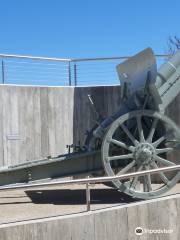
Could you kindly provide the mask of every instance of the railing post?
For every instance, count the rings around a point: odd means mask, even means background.
[[[73,85],[72,84],[71,79],[71,62],[69,62],[68,69],[69,82],[69,86]]]
[[[5,79],[4,68],[4,61],[2,59],[2,83],[4,84],[5,83]]]
[[[78,65],[74,64],[74,85],[77,86],[77,66]]]
[[[91,202],[90,197],[90,184],[88,183],[86,183],[86,201],[87,211],[90,211],[90,200]],[[89,180],[89,175],[88,178]]]

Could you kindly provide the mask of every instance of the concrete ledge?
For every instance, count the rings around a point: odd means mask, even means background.
[[[7,240],[23,240],[27,239],[29,240],[33,239],[42,240],[58,240],[60,239],[67,240],[71,239],[76,240],[106,240],[145,239],[169,239],[178,240],[180,235],[180,194],[174,195],[146,201],[133,203],[111,208],[83,213],[76,214],[51,218],[46,218],[37,220],[25,221],[0,225],[0,239]],[[135,235],[135,229],[140,226],[144,231],[144,232],[141,236]],[[149,231],[149,233],[145,232]]]

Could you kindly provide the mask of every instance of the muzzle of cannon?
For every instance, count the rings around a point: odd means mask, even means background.
[[[144,170],[157,169],[163,167],[174,166],[180,163],[180,129],[171,119],[164,115],[165,110],[180,92],[180,50],[169,60],[160,67],[157,72],[156,60],[152,50],[148,48],[125,61],[117,66],[117,70],[121,84],[121,104],[117,112],[99,123],[99,125],[94,127],[87,138],[83,147],[80,147],[78,151],[53,158],[50,157],[45,159],[37,160],[22,164],[0,168],[0,185],[6,185],[16,183],[22,183],[49,178],[54,178],[68,176],[73,176],[82,174],[93,175],[99,174],[111,176],[121,175],[126,173],[137,172]],[[149,174],[142,176],[137,176],[127,181],[116,180],[112,181],[112,186],[124,193],[135,198],[148,199],[156,197],[169,191],[180,179],[180,171],[166,173],[160,172],[155,178]]]

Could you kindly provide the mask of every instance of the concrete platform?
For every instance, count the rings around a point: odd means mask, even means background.
[[[62,216],[75,213],[86,212],[86,198],[85,185],[69,185],[67,186],[39,188],[31,190],[20,190],[6,191],[0,192],[0,224],[12,222],[20,221],[43,218],[55,216]],[[100,185],[91,185],[91,209],[94,210],[101,209],[124,204],[129,203],[131,200],[120,193],[114,189],[98,184]]]
[[[54,187],[38,188],[34,189],[6,191],[0,192],[0,224],[15,223],[15,222],[32,220],[53,217],[69,215],[70,214],[86,212],[86,200],[85,185],[68,185],[64,186]],[[121,193],[116,190],[101,184],[96,185],[91,185],[91,209],[92,211],[101,209],[110,208],[117,206],[126,205],[138,200],[130,198]],[[166,195],[170,196],[180,192],[180,184],[178,184],[170,191]]]
[[[180,190],[179,185],[171,191],[171,195],[151,200],[132,202],[128,202],[128,199],[122,199],[121,194],[117,192],[99,185],[92,192],[92,210],[87,213],[82,197],[84,193],[82,186],[78,186],[78,190],[74,187],[57,189],[50,188],[41,190],[25,191],[18,191],[4,192],[0,194],[1,203],[0,208],[0,217],[1,221],[0,228],[0,239],[5,240],[95,240],[134,240],[138,239],[157,240],[161,239],[166,240],[179,240],[180,234],[180,194],[174,194]],[[142,228],[141,235],[137,235],[136,228]]]

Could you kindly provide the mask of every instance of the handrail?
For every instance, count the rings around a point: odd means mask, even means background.
[[[110,60],[114,60],[123,59],[121,60],[125,59],[124,60],[129,58],[132,56],[120,56],[118,57],[106,57],[102,58],[104,57],[100,58],[89,58],[71,59],[71,62],[76,62],[91,61],[95,61]],[[156,54],[155,57],[159,58],[163,58],[171,56],[168,54]]]
[[[56,185],[81,184],[85,184],[89,183],[92,184],[107,182],[115,180],[128,179],[132,177],[140,176],[148,174],[154,174],[160,172],[176,171],[176,170],[180,169],[180,165],[174,165],[176,166],[165,167],[161,168],[142,171],[132,173],[124,174],[117,176],[96,177],[94,178],[86,178],[70,180],[58,180],[50,182],[33,183],[23,184],[12,186],[8,186],[8,185],[1,187],[0,186],[0,191],[4,190],[19,189],[27,188],[40,187],[52,186]]]
[[[125,174],[118,176],[99,177],[91,178],[86,178],[71,180],[58,180],[50,182],[33,183],[25,184],[21,184],[13,186],[8,186],[8,185],[1,187],[0,186],[0,191],[7,190],[11,190],[29,188],[39,187],[54,186],[59,185],[78,184],[86,184],[86,201],[87,211],[90,211],[90,189],[89,185],[93,183],[93,184],[107,182],[114,181],[112,180],[128,179],[132,177],[141,176],[149,174],[154,174],[160,172],[162,172],[175,171],[180,169],[180,165],[176,165],[174,166],[166,167],[155,169],[143,171],[132,173]]]
[[[155,169],[148,170],[144,171],[137,172],[125,174],[118,176],[97,177],[93,178],[86,178],[70,180],[58,180],[50,182],[33,183],[16,185],[15,186],[11,186],[5,185],[7,186],[0,187],[0,191],[4,190],[19,189],[28,188],[39,187],[39,186],[43,187],[57,185],[76,184],[82,184],[91,183],[91,184],[107,182],[115,180],[127,179],[133,177],[140,176],[148,174],[154,174],[160,172],[176,171],[176,170],[180,169],[180,165],[176,165],[174,166],[166,167]]]
[[[66,59],[56,58],[44,57],[40,57],[28,56],[18,55],[0,54],[0,57],[5,58],[3,57],[10,58],[16,58],[23,59],[38,60],[45,60],[52,61],[69,62],[72,60],[70,59]]]
[[[40,57],[25,55],[21,55],[5,54],[0,54],[0,57],[5,58],[16,58],[23,59],[40,60],[44,60],[55,61],[70,62],[74,62],[91,61],[95,61],[110,60],[127,59],[131,57],[132,56],[126,56],[112,57],[108,57],[92,58],[87,58],[71,59],[56,58],[48,57]],[[167,54],[156,54],[155,56],[159,58],[169,57],[171,55]]]

